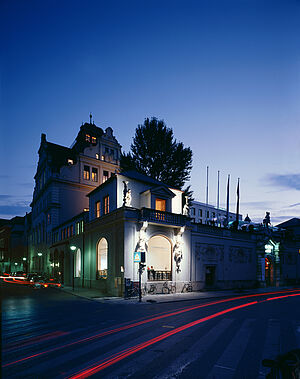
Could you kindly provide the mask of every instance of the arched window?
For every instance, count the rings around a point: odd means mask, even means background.
[[[81,250],[79,249],[77,249],[75,259],[75,277],[81,277]]]
[[[106,239],[102,238],[99,242],[98,244],[97,253],[97,278],[101,278],[106,279],[107,277],[107,269],[108,263],[107,265],[108,259],[108,244]]]
[[[172,247],[170,241],[166,237],[160,236],[155,236],[150,239],[148,243],[147,266],[148,276],[148,280],[172,280]]]

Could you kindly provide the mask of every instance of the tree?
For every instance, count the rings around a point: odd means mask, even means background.
[[[175,188],[181,189],[190,178],[190,174],[192,167],[192,150],[188,147],[184,147],[183,143],[177,142],[174,138],[172,129],[167,127],[163,120],[158,120],[154,117],[150,119],[146,118],[143,125],[138,125],[131,146],[131,152],[122,154],[120,163],[122,172],[133,169],[141,173],[149,176],[166,184]]]

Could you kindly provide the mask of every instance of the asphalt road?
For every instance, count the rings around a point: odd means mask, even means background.
[[[9,284],[2,284],[2,378],[84,378],[92,376],[96,378],[213,378],[217,379],[228,378],[264,378],[268,369],[261,366],[262,358],[273,358],[278,354],[300,347],[300,292],[289,292],[256,296],[239,296],[230,298],[160,304],[142,303],[126,303],[122,304],[106,303],[79,298],[55,289],[34,290],[21,285]]]

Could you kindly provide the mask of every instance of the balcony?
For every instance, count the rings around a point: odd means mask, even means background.
[[[142,208],[141,211],[141,220],[143,221],[147,221],[151,223],[156,223],[175,226],[183,226],[189,223],[189,219],[185,216],[181,214],[177,214],[169,212],[162,211],[146,208]]]

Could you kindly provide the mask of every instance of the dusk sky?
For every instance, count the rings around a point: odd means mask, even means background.
[[[1,127],[0,218],[10,218],[30,211],[41,133],[46,133],[48,141],[70,147],[82,123],[88,121],[91,111],[96,125],[105,128],[111,126],[124,151],[128,151],[137,126],[147,117],[158,117],[173,129],[176,139],[191,147],[193,152],[192,189],[196,200],[205,202],[206,180],[206,166],[209,166],[209,203],[216,205],[217,171],[220,170],[220,203],[225,207],[227,174],[231,174],[231,211],[235,211],[237,177],[240,177],[241,213],[255,221],[262,221],[266,211],[270,211],[272,224],[300,215],[300,106],[300,2],[296,0],[265,0],[131,1],[94,1],[2,0],[1,5],[1,76],[0,119]]]

